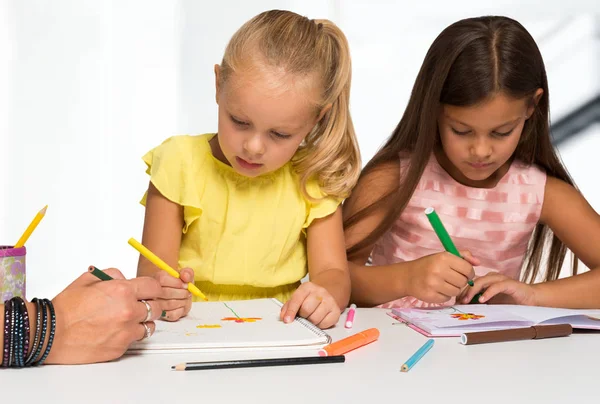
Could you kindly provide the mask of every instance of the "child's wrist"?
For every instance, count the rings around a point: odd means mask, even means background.
[[[412,292],[411,284],[413,279],[410,262],[403,263],[399,263],[394,265],[394,269],[396,273],[393,279],[394,279],[393,288],[394,292],[399,298],[407,296],[415,296]]]
[[[549,306],[551,305],[543,302],[545,301],[544,294],[544,289],[543,284],[539,283],[538,284],[534,284],[530,285],[532,295],[531,300],[531,305],[534,306]]]

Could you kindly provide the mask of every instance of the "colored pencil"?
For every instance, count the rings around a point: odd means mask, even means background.
[[[166,271],[168,273],[172,276],[178,279],[180,278],[180,274],[172,268],[165,262],[136,240],[131,237],[128,242],[131,246],[137,250],[138,252],[152,263],[162,270]],[[193,295],[197,296],[206,301],[208,300],[204,294],[191,282],[187,284],[187,288]]]
[[[172,369],[179,371],[216,369],[239,368],[277,366],[302,365],[316,364],[339,363],[345,362],[345,356],[340,355],[338,356],[321,356],[299,357],[281,358],[259,359],[237,360],[222,361],[202,362],[193,362],[183,363],[173,366]]]
[[[113,280],[114,278],[94,266],[91,266],[87,269],[90,273],[98,278],[103,281]]]
[[[434,231],[440,240],[445,250],[450,253],[458,257],[462,258],[459,252],[441,221],[434,208],[430,207],[425,210],[425,213]],[[479,303],[479,298],[482,294],[480,293],[474,296],[470,303],[470,304]],[[473,280],[469,279],[467,284],[472,287],[474,284]]]
[[[401,368],[401,372],[407,372],[414,367],[415,364],[431,349],[434,344],[434,339],[430,339],[420,348],[403,364]]]
[[[43,209],[38,212],[32,221],[26,229],[19,240],[14,246],[14,248],[19,248],[23,247],[31,235],[45,215],[48,206],[46,205]]]

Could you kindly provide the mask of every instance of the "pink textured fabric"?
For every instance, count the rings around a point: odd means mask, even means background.
[[[546,178],[545,172],[536,166],[528,166],[515,160],[505,175],[494,188],[473,188],[457,183],[439,164],[433,154],[414,193],[400,217],[375,245],[371,255],[372,265],[388,265],[394,263],[410,261],[442,251],[443,248],[424,213],[425,208],[433,207],[459,250],[468,250],[481,261],[481,265],[475,267],[476,277],[482,276],[490,272],[498,272],[515,279],[519,278],[522,262],[532,233],[539,219],[543,202]],[[383,308],[400,307],[434,307],[454,304],[454,299],[444,304],[433,304],[409,296],[378,306]]]

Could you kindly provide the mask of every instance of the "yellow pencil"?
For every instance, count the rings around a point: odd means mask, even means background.
[[[45,215],[48,206],[46,205],[43,209],[38,212],[21,237],[15,245],[14,248],[20,248],[24,246],[28,239],[36,228]]]
[[[143,256],[159,268],[165,271],[175,278],[180,278],[180,274],[172,268],[166,263],[144,246],[133,238],[129,238],[128,243],[134,248]],[[191,282],[187,284],[187,288],[193,295],[197,296],[206,301],[208,300],[204,294]]]

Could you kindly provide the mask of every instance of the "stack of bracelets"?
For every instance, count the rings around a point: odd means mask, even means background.
[[[55,333],[56,321],[54,308],[51,300],[34,298],[31,302],[36,304],[37,312],[33,340],[30,345],[30,328],[29,315],[24,300],[19,297],[15,297],[4,302],[4,340],[1,367],[21,367],[41,365],[46,359],[51,349]],[[48,333],[48,338],[46,349],[42,352],[46,339]],[[49,322],[51,327],[48,332]]]

